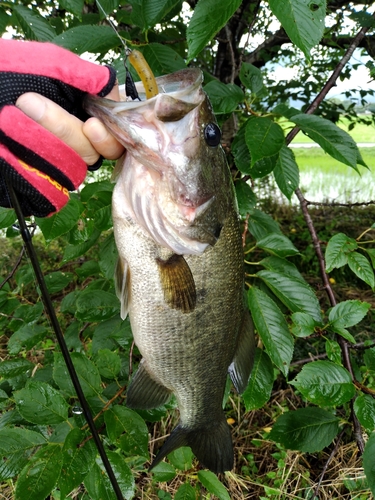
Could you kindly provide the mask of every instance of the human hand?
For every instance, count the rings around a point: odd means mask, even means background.
[[[84,179],[88,165],[94,165],[100,155],[116,159],[124,150],[112,137],[97,119],[91,118],[85,123],[88,116],[81,106],[83,96],[87,92],[116,99],[118,91],[114,69],[90,63],[59,47],[47,43],[22,42],[0,39],[0,206],[11,206],[6,186],[5,175],[17,192],[25,215],[48,216],[64,206],[69,198],[68,190],[75,190]],[[25,93],[30,91],[39,93]]]

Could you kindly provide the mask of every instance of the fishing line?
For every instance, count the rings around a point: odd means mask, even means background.
[[[29,256],[41,293],[46,312],[52,325],[54,331],[70,376],[85,417],[95,443],[115,493],[118,500],[124,500],[122,493],[117,481],[101,440],[98,433],[88,404],[85,397],[74,366],[59,323],[45,281],[32,240],[32,237],[26,224],[25,220],[18,198],[10,181],[6,179],[8,191],[12,204],[17,216],[20,227],[20,232]]]

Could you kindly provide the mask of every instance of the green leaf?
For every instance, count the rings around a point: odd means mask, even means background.
[[[334,327],[343,328],[347,328],[355,325],[359,323],[364,317],[367,313],[371,306],[371,304],[357,300],[350,300],[341,302],[331,309],[329,315],[329,320]]]
[[[237,85],[231,84],[225,84],[216,80],[212,80],[204,87],[204,91],[207,93],[213,108],[215,114],[225,114],[233,112],[237,107],[239,103],[243,102],[244,98],[243,91]]]
[[[6,28],[10,23],[11,19],[11,16],[7,14],[7,13],[4,8],[0,7],[0,36],[5,32]],[[0,218],[1,220],[1,216]]]
[[[97,355],[95,358],[95,362],[101,376],[108,379],[114,379],[119,373],[121,369],[121,360],[118,354],[107,348],[105,349],[98,350]]]
[[[235,184],[235,188],[238,205],[240,214],[242,218],[246,218],[247,214],[254,208],[257,202],[257,198],[251,188],[247,183],[242,180],[238,180]]]
[[[10,338],[8,342],[8,352],[13,355],[17,354],[23,349],[29,350],[32,348],[45,337],[47,331],[46,328],[40,325],[31,324],[27,324],[17,330]]]
[[[367,394],[362,394],[357,397],[354,403],[354,410],[358,419],[367,432],[371,432],[375,430],[375,400],[371,395]]]
[[[97,458],[96,462],[87,475],[84,480],[84,484],[89,494],[90,500],[115,500],[118,498],[113,490],[113,488],[101,460]],[[111,465],[122,494],[125,500],[129,500],[133,498],[134,494],[135,486],[133,474],[121,455],[111,451],[107,451],[107,455]]]
[[[261,259],[260,264],[266,268],[267,270],[279,272],[285,275],[291,276],[302,281],[304,280],[303,276],[300,273],[295,265],[287,260],[276,256],[271,256]]]
[[[16,492],[15,496],[16,500],[45,500],[55,485],[61,471],[62,463],[62,453],[60,444],[49,444],[44,446],[32,456],[20,474],[16,484]]]
[[[152,471],[154,481],[159,482],[170,481],[175,478],[177,474],[175,469],[172,465],[167,462],[161,462],[153,468]]]
[[[285,143],[283,130],[278,124],[268,118],[258,117],[249,118],[246,126],[245,137],[246,143],[250,151],[251,159],[251,166],[253,167],[256,162],[263,159],[277,155]]]
[[[213,472],[206,470],[199,470],[198,473],[198,479],[203,485],[209,493],[211,493],[216,496],[220,500],[230,500],[230,497],[226,489],[215,474]]]
[[[307,337],[314,333],[316,324],[314,320],[309,314],[301,312],[297,312],[292,314],[291,318],[293,322],[291,329],[292,333],[297,337]]]
[[[277,233],[282,234],[278,224],[274,219],[264,212],[257,209],[253,209],[250,214],[248,224],[249,232],[253,235],[256,240],[259,240],[271,233]]]
[[[0,207],[0,229],[3,229],[8,227],[15,223],[17,219],[17,217],[14,210],[8,208]]]
[[[148,457],[148,429],[143,419],[134,411],[128,408],[117,405],[106,411],[104,416],[109,439],[121,449],[129,456],[132,456],[136,455],[144,457]]]
[[[325,343],[325,349],[329,360],[333,362],[338,365],[342,365],[341,352],[340,344],[338,342],[328,339],[327,339]]]
[[[344,266],[348,261],[348,255],[356,249],[358,248],[357,242],[353,238],[349,238],[349,237],[342,233],[338,233],[331,238],[328,243],[325,254],[326,264],[326,271],[331,272],[334,268],[338,268]]]
[[[183,446],[174,451],[167,456],[169,460],[173,466],[182,471],[186,471],[192,468],[192,464],[194,456],[192,451],[190,447]]]
[[[375,494],[375,463],[374,459],[375,453],[375,433],[373,432],[370,436],[365,446],[363,457],[363,465],[368,485],[370,488],[374,496]]]
[[[183,483],[178,489],[174,496],[174,500],[196,500],[196,494],[195,490],[191,485],[190,483]]]
[[[350,269],[362,280],[366,283],[372,288],[374,288],[375,282],[374,272],[368,259],[363,255],[357,252],[352,252],[348,254],[348,264]]]
[[[60,8],[66,10],[76,16],[77,18],[81,19],[84,4],[84,0],[59,0],[59,4]]]
[[[367,368],[372,371],[375,371],[375,349],[373,348],[369,348],[365,350],[364,356],[364,360]]]
[[[299,114],[291,116],[290,120],[300,127],[308,136],[322,147],[324,151],[337,160],[357,170],[358,149],[355,142],[349,134],[330,121],[319,116],[303,114]]]
[[[20,428],[7,427],[0,430],[0,481],[4,481],[18,474],[28,462],[30,456],[30,452],[36,447],[46,443],[46,439],[39,433],[28,429]]]
[[[221,28],[223,28],[241,4],[241,0],[199,0],[195,8],[187,30],[188,54],[188,62],[195,58],[215,35]]]
[[[109,15],[110,14],[116,9],[120,6],[118,0],[100,0],[100,5],[99,7],[99,2],[96,2],[98,6],[98,9],[100,13],[101,17],[102,20],[106,17],[105,14]]]
[[[272,172],[276,166],[279,154],[276,155],[265,157],[255,162],[251,167],[250,175],[253,179],[262,178],[266,176]]]
[[[85,52],[98,53],[96,52],[105,53],[121,44],[121,42],[111,27],[102,25],[81,25],[69,29],[52,39],[53,43],[77,53],[77,54],[81,54]]]
[[[294,343],[284,316],[274,301],[265,293],[261,290],[253,286],[248,291],[248,300],[249,306],[255,326],[267,350],[267,352],[273,362],[281,371],[286,376],[288,372],[293,353]]]
[[[30,379],[27,383],[26,387],[14,393],[14,397],[17,405],[17,409],[24,419],[32,423],[46,425],[51,425],[59,423],[67,419],[69,406],[59,392],[47,383]]]
[[[348,371],[343,367],[329,361],[316,361],[304,365],[301,371],[290,383],[296,387],[303,395],[306,399],[319,406],[340,406],[351,399],[355,393],[355,387]]]
[[[45,275],[45,280],[47,288],[50,294],[53,294],[58,292],[65,288],[69,284],[73,281],[74,274],[70,272],[56,271]]]
[[[273,171],[276,183],[284,195],[290,200],[294,192],[299,186],[299,169],[295,159],[294,153],[290,148],[283,146],[280,151],[276,165]]]
[[[49,242],[58,237],[66,233],[76,226],[78,220],[83,210],[82,203],[73,198],[59,211],[50,217],[42,218],[35,218],[36,222],[41,230],[46,241]]]
[[[257,247],[261,248],[270,253],[282,258],[289,256],[297,255],[299,252],[292,243],[284,234],[273,233],[268,235],[264,238],[257,241]]]
[[[251,159],[249,150],[245,140],[246,122],[240,128],[233,140],[231,147],[231,151],[234,157],[235,163],[238,170],[244,174],[251,174]]]
[[[81,353],[73,352],[70,355],[86,398],[97,396],[102,392],[101,378],[98,370],[94,363]],[[60,388],[63,391],[71,397],[75,397],[76,393],[66,366],[65,362],[61,353],[55,351],[54,356],[53,378],[55,382]]]
[[[18,20],[20,26],[29,40],[46,41],[52,41],[56,35],[55,31],[47,20],[38,13],[36,9],[30,9],[21,5],[13,5],[12,10]]]
[[[29,371],[34,368],[34,364],[29,361],[22,358],[20,359],[5,360],[0,363],[0,377],[9,378],[16,377]]]
[[[321,314],[320,305],[316,296],[311,288],[306,282],[291,276],[267,270],[262,270],[257,273],[257,276],[263,280],[281,302],[289,308],[293,312],[304,312],[312,316],[314,320],[320,323],[322,321]]]
[[[161,21],[167,14],[180,0],[132,0],[129,2],[132,6],[132,12],[131,19],[133,23],[141,28],[144,32],[155,26],[155,24]]]
[[[157,43],[151,43],[142,48],[142,53],[150,66],[155,76],[163,75],[175,72],[186,67],[184,59],[174,50],[168,46]]]
[[[283,414],[278,418],[270,433],[269,438],[274,441],[280,443],[287,448],[309,453],[313,453],[321,450],[330,444],[337,434],[339,429],[339,419],[329,412],[320,408],[309,407],[299,409],[295,411],[290,411]]]
[[[253,93],[256,94],[260,92],[263,88],[263,77],[261,72],[258,68],[253,65],[249,63],[242,63],[239,76],[242,84],[247,88]]]
[[[92,290],[91,289],[82,291],[79,295],[76,302],[76,318],[83,321],[91,321],[89,322],[101,321],[112,317],[119,313],[120,307],[118,298],[112,293],[101,290]]]
[[[303,0],[269,0],[269,5],[273,13],[278,19],[293,43],[304,52],[305,56],[309,59],[311,48],[318,44],[323,35],[324,29],[324,23],[326,12],[326,0],[316,0],[313,2],[307,2]]]
[[[95,463],[96,451],[96,447],[92,440],[88,440],[84,442],[87,435],[78,428],[73,428],[66,437],[62,451],[63,461],[62,467],[63,471],[59,479],[59,486],[61,493],[61,497],[64,498],[82,483],[85,477]]]
[[[253,367],[248,385],[242,396],[247,411],[261,408],[269,400],[271,393],[274,380],[274,372],[272,363],[268,355],[264,350],[257,348],[255,352],[255,358]]]
[[[112,279],[115,273],[115,268],[118,258],[118,253],[115,241],[113,232],[101,243],[99,253],[99,265],[102,272],[107,279]]]

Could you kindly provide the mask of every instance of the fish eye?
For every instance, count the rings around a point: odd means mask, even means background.
[[[213,147],[215,147],[219,145],[221,138],[221,132],[218,126],[214,123],[210,123],[208,124],[207,124],[204,130],[204,137],[206,142],[208,146]]]

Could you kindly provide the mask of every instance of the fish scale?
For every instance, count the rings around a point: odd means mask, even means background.
[[[222,472],[233,468],[233,449],[230,431],[222,405],[228,371],[237,390],[241,392],[246,388],[252,367],[255,346],[252,323],[245,300],[242,240],[233,186],[224,153],[215,136],[218,130],[210,103],[201,86],[202,76],[199,70],[187,69],[157,79],[158,87],[166,90],[167,96],[161,94],[137,105],[130,103],[115,103],[90,96],[87,103],[88,113],[99,117],[128,150],[113,192],[112,211],[115,239],[119,254],[116,282],[123,318],[128,312],[135,342],[142,355],[142,360],[127,390],[127,406],[138,409],[150,409],[164,404],[173,393],[176,397],[181,420],[159,451],[151,468],[177,447],[189,445],[201,463],[214,472]],[[142,117],[144,117],[148,140],[142,139]],[[161,143],[163,135],[175,130],[168,141]],[[209,145],[206,136],[207,125],[210,129]],[[142,97],[142,86],[137,86],[138,93]],[[131,125],[137,121],[137,130]]]

